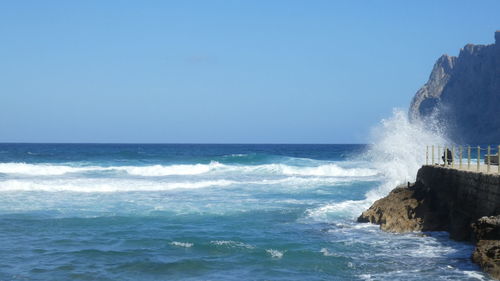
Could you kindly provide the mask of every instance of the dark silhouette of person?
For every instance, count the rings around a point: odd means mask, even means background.
[[[451,150],[447,148],[445,152],[444,152],[442,157],[443,163],[447,164],[446,163],[445,162],[447,159],[447,163],[449,165],[451,164],[453,160],[453,156]],[[446,157],[445,155],[446,152]]]

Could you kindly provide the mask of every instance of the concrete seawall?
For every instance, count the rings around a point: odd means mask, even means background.
[[[419,169],[415,184],[405,185],[396,188],[387,196],[377,201],[358,218],[358,222],[368,222],[379,224],[382,230],[393,232],[428,231],[449,231],[451,239],[474,242],[476,248],[472,256],[474,262],[478,264],[495,278],[500,280],[500,175],[496,174],[462,170],[435,165],[426,165]]]
[[[496,174],[489,174],[477,172],[460,170],[451,168],[434,165],[424,166],[417,172],[416,185],[427,189],[430,196],[428,200],[432,200],[431,211],[437,212],[440,217],[443,230],[449,231],[452,238],[459,240],[467,240],[472,239],[471,234],[471,223],[484,216],[492,216],[500,214],[500,176]]]

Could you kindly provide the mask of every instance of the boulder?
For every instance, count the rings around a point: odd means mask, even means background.
[[[476,247],[472,257],[473,261],[479,265],[485,272],[489,273],[492,277],[500,280],[500,216],[492,216],[490,217],[485,217],[481,218],[475,223],[472,226],[474,233],[474,237],[476,241]]]

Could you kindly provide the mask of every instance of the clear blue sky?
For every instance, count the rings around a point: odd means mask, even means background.
[[[455,56],[466,43],[493,44],[494,31],[500,28],[500,1],[400,1],[369,0],[321,1],[96,1],[12,1],[0,1],[0,142],[119,142],[262,143],[347,143],[366,142],[369,129],[382,118],[390,116],[393,107],[407,108],[413,95],[426,81],[436,59],[445,53]]]

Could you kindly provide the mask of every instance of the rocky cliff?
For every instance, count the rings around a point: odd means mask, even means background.
[[[460,143],[498,143],[500,139],[500,88],[500,31],[496,31],[495,36],[495,44],[487,45],[477,45],[469,44],[460,50],[458,57],[444,55],[437,60],[427,83],[417,92],[412,101],[409,112],[409,116],[411,120],[431,118],[439,123],[445,130],[451,139]]]
[[[473,260],[494,277],[500,280],[500,176],[493,174],[488,174],[464,171],[438,166],[423,166],[418,172],[416,182],[408,187],[401,186],[393,190],[388,196],[377,201],[358,218],[358,222],[369,222],[379,224],[383,230],[393,232],[428,231],[448,231],[452,239],[476,242],[476,249],[473,255]]]

